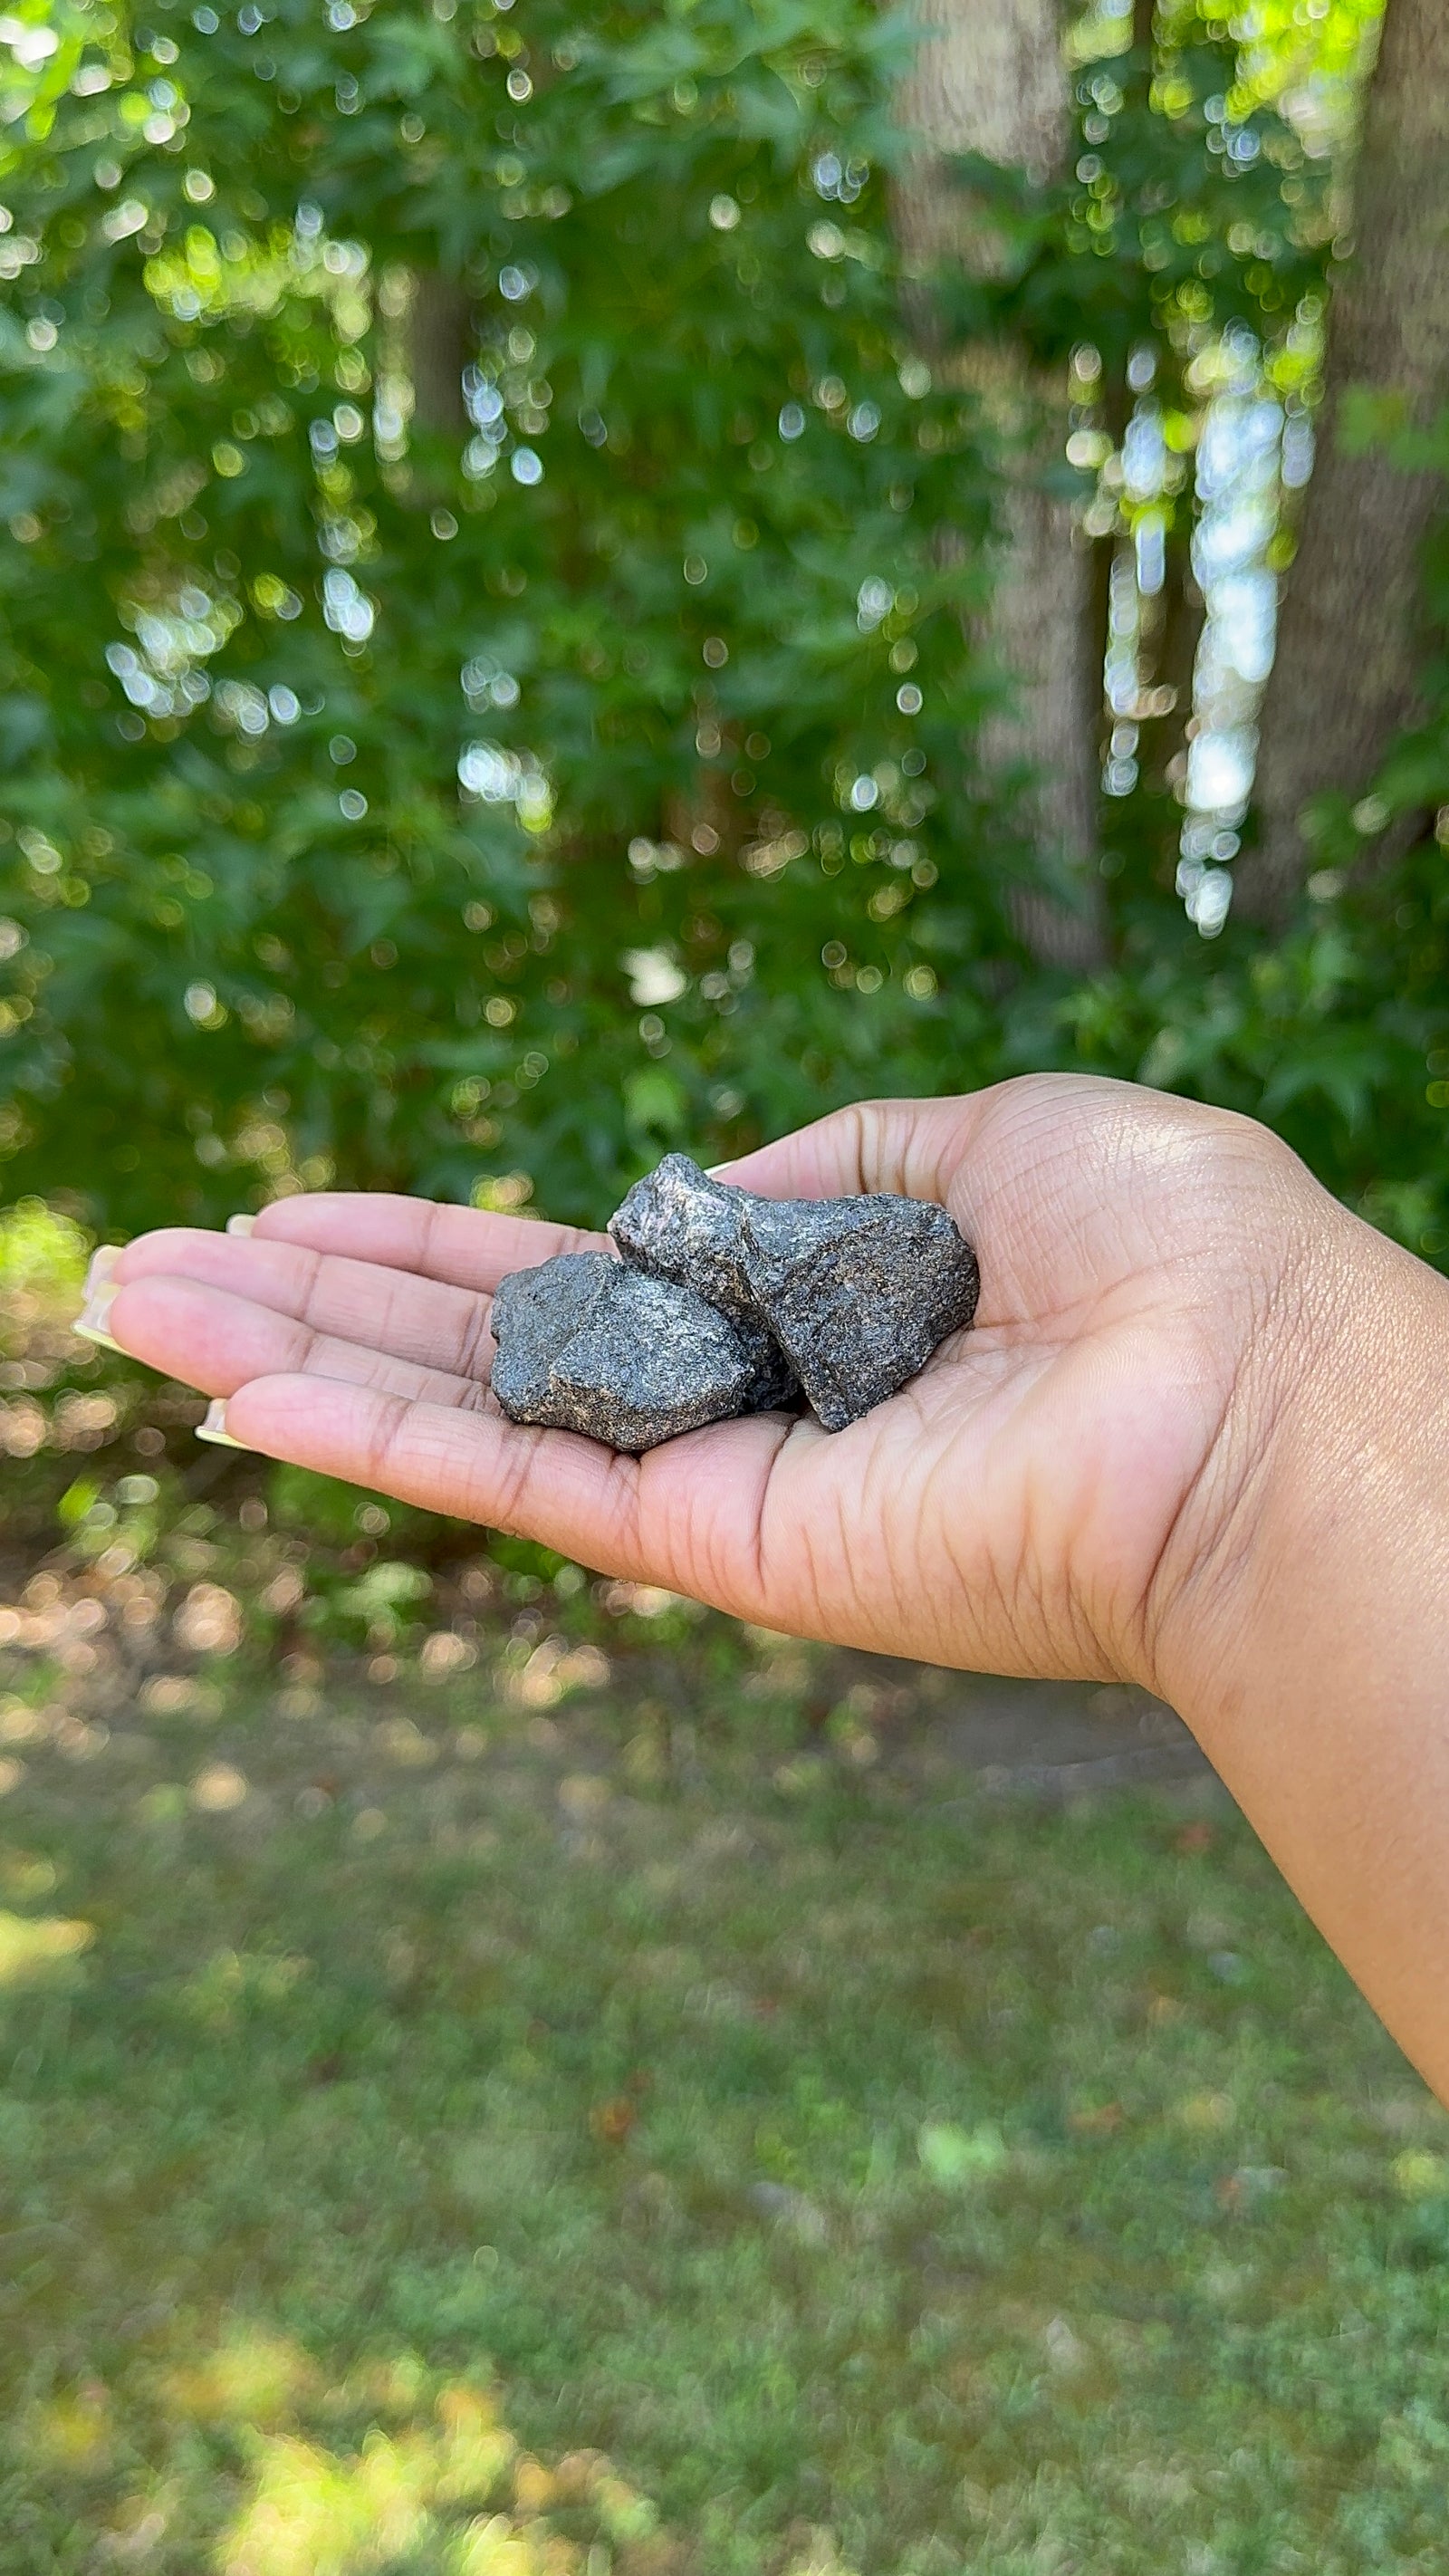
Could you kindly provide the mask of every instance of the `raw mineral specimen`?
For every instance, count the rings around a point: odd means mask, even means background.
[[[550,1374],[553,1359],[606,1294],[619,1266],[606,1253],[565,1254],[502,1279],[495,1293],[489,1322],[499,1348],[491,1372],[491,1386],[503,1411],[513,1420],[563,1428],[576,1427],[566,1406],[555,1401]]]
[[[743,1224],[747,1275],[759,1306],[825,1429],[840,1429],[890,1396],[916,1374],[943,1338],[972,1321],[980,1289],[975,1256],[944,1208],[887,1193],[828,1202],[749,1200]]]
[[[756,1409],[759,1356],[728,1318],[685,1287],[627,1268],[606,1254],[565,1255],[504,1279],[495,1295],[491,1320],[498,1349],[491,1382],[501,1408],[510,1419],[583,1433],[635,1453],[710,1422]]]
[[[747,1400],[739,1410],[746,1413],[770,1410],[798,1410],[804,1400],[801,1385],[794,1369],[772,1332],[759,1320],[751,1317],[731,1318],[736,1333],[750,1358],[752,1372]]]
[[[743,1230],[751,1194],[712,1179],[682,1153],[668,1154],[653,1172],[635,1184],[609,1222],[609,1231],[626,1263],[688,1286],[730,1315],[759,1321],[758,1305],[747,1274]]]
[[[691,1288],[733,1316],[766,1327],[825,1428],[838,1429],[887,1397],[916,1373],[945,1334],[971,1321],[979,1285],[975,1258],[944,1208],[884,1193],[824,1202],[768,1200],[710,1178],[682,1154],[671,1154],[629,1193],[609,1227],[626,1260]]]
[[[608,1227],[627,1265],[690,1288],[732,1319],[756,1358],[756,1376],[750,1401],[742,1410],[753,1411],[798,1405],[802,1395],[797,1377],[765,1320],[748,1278],[743,1236],[744,1213],[752,1203],[747,1192],[714,1181],[684,1154],[671,1153],[627,1194]]]
[[[512,1419],[575,1429],[636,1452],[710,1420],[809,1401],[826,1430],[841,1429],[906,1384],[947,1334],[971,1323],[980,1284],[975,1255],[944,1208],[884,1193],[830,1201],[772,1201],[709,1178],[684,1155],[672,1154],[628,1195],[609,1226],[623,1261],[599,1254],[567,1255],[501,1282],[492,1314],[500,1351],[492,1381],[501,1406]]]
[[[737,1415],[747,1409],[757,1365],[729,1319],[687,1288],[614,1263],[615,1278],[608,1293],[556,1356],[550,1373],[555,1400],[569,1402],[575,1415],[570,1425],[623,1450],[636,1452],[713,1421]]]

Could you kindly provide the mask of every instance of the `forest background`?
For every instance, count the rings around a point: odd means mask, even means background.
[[[1442,471],[1449,460],[1449,25],[1431,1],[1264,0],[1228,20],[1202,0],[883,13],[865,0],[706,0],[661,11],[550,0],[174,8],[30,0],[0,31],[0,1166],[7,1527],[22,1546],[107,1546],[114,1480],[196,1487],[188,1399],[72,1342],[59,1323],[87,1242],[333,1184],[400,1188],[595,1222],[665,1148],[716,1158],[861,1092],[946,1090],[1053,1063],[1137,1076],[1267,1117],[1348,1201],[1432,1260],[1449,1250],[1449,677]],[[292,1519],[338,1519],[311,1479]]]
[[[189,1440],[195,1406],[63,1330],[87,1243],[330,1185],[401,1188],[598,1223],[633,1176],[674,1145],[712,1160],[862,1092],[947,1090],[1054,1063],[1141,1077],[1268,1118],[1344,1198],[1433,1261],[1449,1252],[1449,674],[1442,472],[1449,461],[1449,22],[1431,1],[1266,0],[1229,19],[1202,0],[883,13],[866,0],[704,0],[663,10],[548,0],[177,8],[30,0],[0,26],[0,1418],[8,1534],[20,1548],[143,1557],[216,1475]],[[284,1476],[283,1518],[344,1558],[453,1546],[439,1526]]]
[[[548,0],[148,10],[30,3],[2,23],[0,1134],[5,1186],[113,1234],[179,1215],[210,1221],[295,1187],[396,1186],[597,1221],[633,1172],[676,1143],[714,1157],[861,1090],[945,1089],[1066,1061],[1177,1087],[1269,1117],[1335,1188],[1433,1259],[1449,1244],[1449,992],[1444,973],[1445,559],[1435,531],[1449,375],[1447,34],[1427,0],[1393,0],[1381,54],[1372,0],[1263,0],[1230,21],[1196,0],[1061,18],[1050,0],[955,7],[925,44],[863,0],[636,9]]]
[[[1449,16],[1436,0],[1161,1],[950,0],[927,40],[862,0],[240,0],[16,0],[0,20],[0,2576],[78,2576],[100,2564],[224,2576],[846,2576],[846,2570],[1425,2570],[1443,2565],[1449,2133],[1159,1707],[1111,1689],[1059,1709],[796,1646],[518,1544],[193,1440],[202,1402],[71,1333],[90,1243],[332,1184],[398,1187],[593,1221],[668,1146],[715,1158],[859,1092],[945,1090],[1052,1063],[1136,1076],[1266,1116],[1344,1197],[1432,1261],[1449,1256],[1449,565],[1439,508],[1449,451]]]

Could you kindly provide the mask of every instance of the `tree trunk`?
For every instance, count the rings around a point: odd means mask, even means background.
[[[419,429],[440,436],[463,435],[468,427],[461,380],[471,354],[471,305],[463,288],[434,270],[416,275],[408,315],[407,347],[414,392],[414,421]]]
[[[1299,818],[1316,792],[1366,790],[1397,732],[1415,717],[1418,565],[1423,542],[1443,495],[1439,477],[1397,469],[1379,448],[1355,455],[1347,409],[1356,394],[1373,396],[1393,425],[1425,425],[1449,400],[1449,8],[1444,0],[1389,0],[1356,180],[1355,254],[1333,302],[1319,458],[1306,494],[1298,552],[1285,588],[1277,653],[1265,698],[1256,794],[1260,844],[1239,863],[1237,900],[1250,917],[1279,921],[1290,907],[1308,858]]]
[[[1075,880],[1071,904],[1027,895],[1018,906],[1018,927],[1042,963],[1087,968],[1105,954],[1101,887],[1095,863],[1098,762],[1094,730],[1082,721],[1093,687],[1083,667],[1089,655],[1091,570],[1087,548],[1074,541],[1072,508],[1043,489],[1043,469],[1062,455],[1066,432],[1066,391],[1009,348],[970,354],[959,366],[1017,452],[1017,465],[1003,499],[1001,547],[990,635],[995,658],[1014,685],[1014,706],[983,728],[982,759],[997,774],[1028,767],[1036,778],[1027,813],[1043,851]],[[926,28],[897,100],[897,117],[919,140],[919,149],[898,183],[896,219],[905,251],[923,266],[954,254],[985,271],[996,257],[995,245],[941,165],[946,157],[968,152],[1025,169],[1039,181],[1058,175],[1068,147],[1071,120],[1058,0],[925,0]]]

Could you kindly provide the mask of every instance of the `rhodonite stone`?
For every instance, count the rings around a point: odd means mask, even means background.
[[[564,1255],[501,1282],[492,1311],[498,1354],[492,1381],[501,1409],[513,1420],[575,1430],[634,1453],[716,1420],[808,1401],[826,1430],[842,1429],[907,1384],[948,1334],[971,1323],[980,1287],[975,1255],[944,1208],[885,1193],[830,1201],[769,1200],[713,1179],[676,1153],[630,1192],[609,1227],[622,1259],[599,1253]]]

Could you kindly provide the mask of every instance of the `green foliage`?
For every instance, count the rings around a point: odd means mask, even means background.
[[[1283,940],[1269,944],[1250,926],[1230,926],[1207,963],[1193,934],[1161,932],[1152,954],[1101,979],[1065,1006],[1077,1061],[1094,1071],[1129,1071],[1146,1081],[1264,1118],[1352,1205],[1424,1257],[1442,1264],[1449,1247],[1449,1005],[1449,907],[1439,846],[1432,843],[1390,876],[1358,885],[1330,866],[1316,872],[1303,917]],[[1358,857],[1363,841],[1344,817],[1343,835]]]
[[[983,696],[962,616],[977,601],[991,486],[968,406],[932,384],[902,325],[886,211],[885,32],[863,0],[770,12],[729,0],[673,18],[539,0],[522,30],[481,0],[454,14],[333,7],[328,26],[291,0],[212,30],[205,9],[148,45],[109,10],[64,9],[3,170],[18,286],[0,338],[7,714],[9,1147],[15,1184],[62,1177],[122,1226],[330,1174],[460,1196],[522,1161],[561,1208],[595,1211],[624,1166],[681,1132],[791,1114],[896,1049],[907,1066],[939,980],[958,965],[957,1045],[982,1023],[982,963],[1005,949],[999,839],[978,801],[970,744]]]
[[[78,1295],[85,1268],[86,1242],[78,1227],[39,1201],[26,1199],[0,1212],[0,1351],[6,1358],[28,1332],[34,1316],[42,1310],[59,1315]]]
[[[907,284],[890,236],[891,92],[903,31],[861,0],[720,0],[661,13],[610,1],[363,7],[257,0],[236,19],[53,0],[6,42],[0,347],[0,1154],[9,1192],[46,1189],[112,1232],[340,1179],[596,1218],[628,1174],[676,1140],[721,1152],[863,1090],[942,1089],[1064,1059],[1193,1089],[1274,1118],[1330,1182],[1432,1253],[1449,1223],[1440,1099],[1449,1058],[1438,850],[1419,846],[1398,875],[1361,880],[1365,802],[1322,815],[1323,861],[1298,929],[1271,955],[1238,928],[1207,952],[1173,893],[1178,812],[1157,774],[1105,812],[1110,969],[1076,991],[1022,956],[1008,898],[1035,863],[973,748],[994,685],[974,642],[1003,460],[951,357],[957,339],[1006,329],[1047,361],[1089,340],[1101,359],[1083,466],[1120,440],[1128,353],[1150,346],[1170,453],[1168,571],[1179,579],[1191,525],[1192,365],[1217,332],[1251,327],[1282,386],[1310,390],[1331,249],[1333,167],[1280,112],[1286,87],[1312,92],[1322,137],[1341,136],[1373,7],[1345,0],[1311,21],[1274,0],[1245,32],[1195,8],[1160,8],[1151,61],[1116,16],[1081,22],[1075,174],[1058,190],[964,170],[1002,245],[990,280]],[[1446,801],[1438,714],[1374,791],[1388,813]]]
[[[949,328],[962,337],[1010,331],[1043,361],[1063,363],[1084,341],[1094,348],[1112,381],[1123,378],[1132,350],[1150,347],[1164,396],[1181,401],[1183,368],[1211,334],[1244,328],[1269,345],[1289,329],[1305,296],[1321,296],[1331,227],[1327,214],[1329,164],[1310,161],[1297,134],[1276,107],[1234,99],[1239,49],[1221,28],[1210,38],[1193,15],[1164,11],[1161,42],[1084,66],[1077,83],[1081,151],[1064,181],[1031,185],[1023,175],[973,156],[956,164],[964,195],[985,210],[1005,253],[995,273],[944,280],[940,300]]]
[[[334,1480],[286,1463],[272,1470],[267,1491],[271,1516],[280,1529],[343,1548],[354,1545],[360,1533],[366,1534],[368,1514],[382,1531],[407,1532],[430,1517],[394,1501],[385,1507]]]
[[[1449,526],[1439,524],[1423,563],[1427,648],[1421,668],[1422,720],[1396,741],[1379,777],[1357,796],[1320,797],[1304,818],[1315,861],[1297,918],[1284,938],[1269,944],[1254,926],[1233,922],[1206,962],[1197,940],[1170,922],[1152,884],[1153,853],[1132,841],[1133,817],[1125,817],[1121,946],[1117,971],[1067,1002],[1065,1014],[1080,1060],[1266,1117],[1338,1192],[1377,1224],[1441,1267],[1449,1260],[1449,656]],[[1374,429],[1404,471],[1449,474],[1448,419],[1431,434]],[[1391,834],[1404,854],[1386,860]]]

